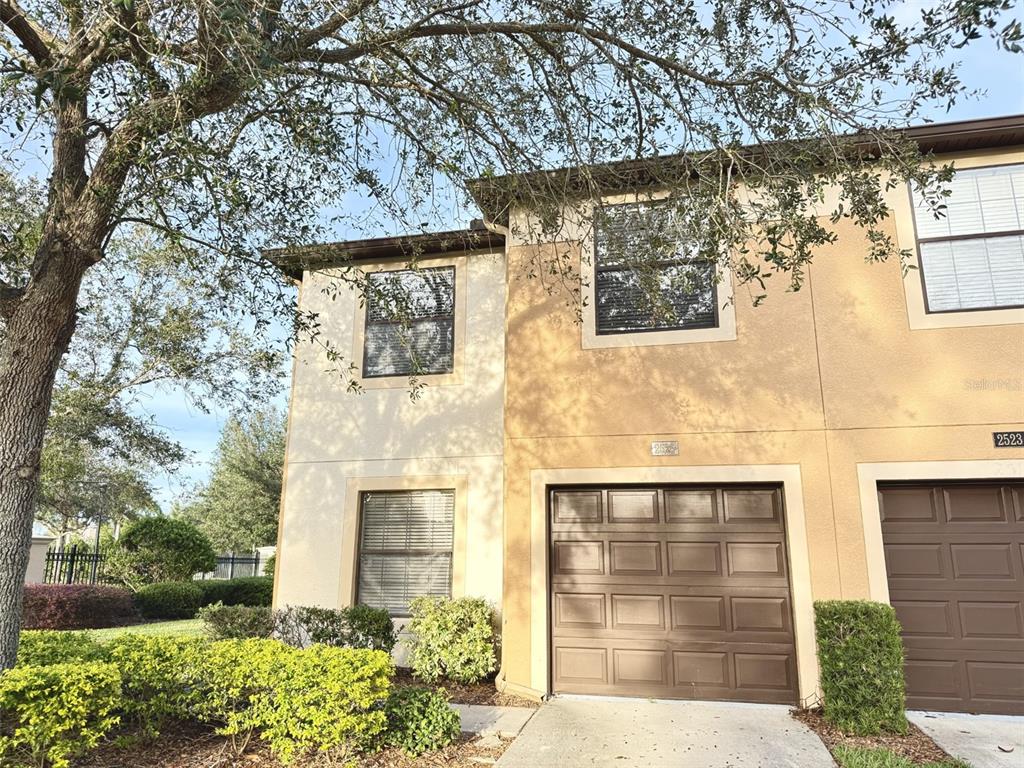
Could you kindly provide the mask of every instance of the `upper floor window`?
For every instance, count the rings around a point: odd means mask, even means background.
[[[680,239],[672,208],[664,202],[609,205],[598,209],[595,221],[595,287],[596,331],[598,335],[684,329],[714,328],[718,325],[716,275],[714,263],[688,257],[685,243]]]
[[[401,491],[365,492],[361,498],[361,526],[357,602],[388,610],[392,615],[407,616],[412,598],[427,595],[451,597],[455,490],[416,490]]]
[[[453,369],[455,266],[417,270],[377,271],[368,276],[364,344],[363,377],[409,376],[451,373]]]
[[[1007,308],[1024,306],[1024,163],[958,171],[951,183],[944,216],[937,218],[917,193],[913,196],[916,231],[926,307],[928,313]]]

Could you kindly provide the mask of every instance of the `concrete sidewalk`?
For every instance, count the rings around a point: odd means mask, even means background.
[[[964,713],[949,713],[908,711],[908,718],[928,735],[949,754],[967,762],[974,768],[1021,768],[1024,764],[1024,716],[972,715]]]
[[[702,702],[663,701],[577,697],[557,697],[541,707],[497,763],[498,768],[630,768],[828,768],[835,765],[826,748],[814,733],[792,718],[787,706]]]

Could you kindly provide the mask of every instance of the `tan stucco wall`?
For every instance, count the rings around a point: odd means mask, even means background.
[[[865,235],[849,225],[839,226],[839,242],[818,252],[802,291],[786,293],[784,277],[768,289],[768,301],[756,309],[742,287],[736,287],[736,340],[703,343],[587,349],[573,307],[539,281],[518,279],[537,252],[512,238],[508,253],[509,284],[507,330],[505,462],[505,570],[503,679],[515,689],[546,693],[546,640],[534,630],[546,619],[535,599],[538,572],[545,578],[538,554],[537,503],[531,499],[531,476],[544,469],[637,467],[638,483],[644,467],[737,467],[740,480],[745,466],[798,465],[808,551],[789,555],[808,558],[807,577],[812,599],[869,597],[868,560],[857,464],[885,462],[1021,461],[1024,450],[993,448],[992,431],[1024,427],[1024,311],[985,313],[1001,325],[979,325],[973,313],[959,313],[963,327],[922,328],[919,317],[912,325],[907,297],[921,288],[916,272],[904,279],[898,263],[867,264]],[[890,195],[896,216],[887,223],[903,247],[914,247],[907,238],[905,188]],[[963,165],[1024,160],[1024,150],[959,157]],[[678,457],[651,457],[651,441],[678,440]],[[936,478],[962,476],[956,465],[935,465]],[[587,243],[566,246],[587,253]],[[805,692],[813,681],[800,680]]]
[[[351,551],[357,529],[359,489],[428,487],[437,482],[459,489],[461,514],[456,516],[455,593],[484,597],[500,608],[502,584],[502,485],[505,264],[503,254],[479,253],[418,261],[421,266],[456,264],[456,371],[439,382],[427,376],[416,400],[410,398],[409,381],[370,381],[362,394],[349,391],[322,347],[306,343],[297,348],[293,375],[274,605],[345,606],[353,599]],[[305,273],[301,295],[301,308],[319,313],[321,335],[339,349],[349,362],[361,363],[359,295],[344,286],[333,299],[324,289],[333,278],[328,273]],[[400,264],[369,265],[367,269],[400,267]]]

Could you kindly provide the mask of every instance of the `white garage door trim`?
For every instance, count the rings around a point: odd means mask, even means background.
[[[623,484],[750,483],[756,482],[781,483],[783,487],[787,544],[790,560],[790,572],[799,695],[801,702],[811,702],[818,694],[818,672],[814,632],[812,595],[800,466],[794,465],[749,465],[610,468],[531,469],[531,689],[542,695],[550,694],[549,661],[547,490],[550,485]]]
[[[880,510],[877,486],[879,482],[904,480],[915,481],[936,481],[1024,478],[1024,460],[1016,459],[1000,460],[942,461],[863,463],[857,464],[870,599],[883,603],[889,603],[888,577],[885,563]]]

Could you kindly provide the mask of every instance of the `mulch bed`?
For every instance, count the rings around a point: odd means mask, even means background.
[[[822,740],[831,753],[839,745],[858,748],[878,749],[883,748],[916,764],[924,764],[949,760],[950,756],[943,750],[928,736],[911,722],[907,735],[853,736],[844,734],[824,720],[820,709],[806,709],[793,711],[793,717],[813,730]]]
[[[209,728],[193,723],[180,723],[166,728],[163,734],[155,740],[123,748],[109,746],[100,748],[74,763],[75,768],[283,768],[282,764],[272,756],[267,748],[254,739],[241,756],[234,756],[229,739],[217,735]],[[363,758],[356,764],[361,768],[479,768],[484,764],[497,760],[511,742],[502,740],[494,746],[475,746],[476,737],[465,737],[444,749],[412,759],[398,750],[390,749]],[[329,768],[343,764],[320,756],[291,763],[289,768]]]
[[[448,681],[442,683],[437,686],[444,688],[451,703],[462,704],[538,708],[539,702],[510,694],[498,692],[492,678],[473,684],[466,685]],[[394,680],[395,684],[401,686],[422,686],[433,687],[418,681],[408,669],[399,669]]]

